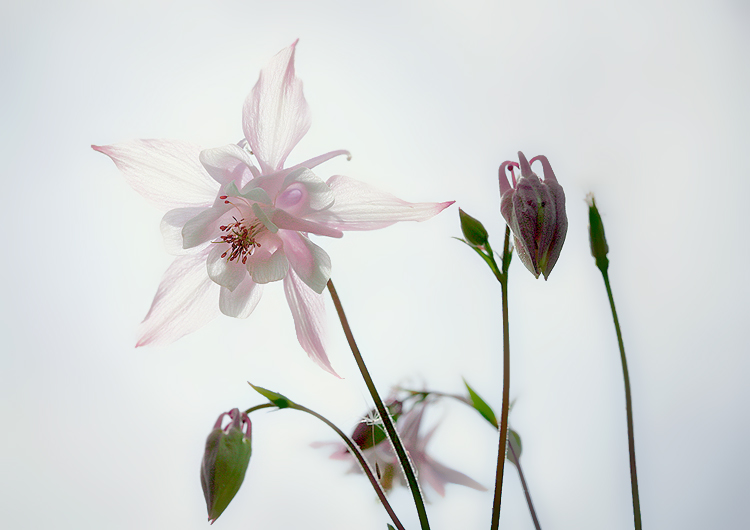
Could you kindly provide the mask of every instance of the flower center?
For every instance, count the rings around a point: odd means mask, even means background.
[[[263,225],[258,221],[248,226],[244,223],[244,219],[237,220],[234,216],[233,218],[234,222],[229,224],[220,226],[220,230],[228,233],[219,237],[221,238],[215,243],[223,242],[229,244],[230,248],[221,255],[221,258],[226,258],[230,262],[236,260],[246,264],[248,257],[252,255],[253,251],[262,245],[256,240],[256,236],[261,232]]]

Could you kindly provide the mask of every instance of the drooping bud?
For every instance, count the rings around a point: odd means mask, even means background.
[[[467,242],[474,247],[482,247],[488,243],[488,234],[482,223],[478,220],[467,214],[461,209],[459,209],[459,213],[462,232]]]
[[[222,514],[238,491],[244,479],[251,454],[251,422],[247,415],[235,408],[228,412],[220,415],[216,422],[213,430],[207,438],[205,451],[201,466],[201,482],[208,510],[208,519],[211,524]],[[222,428],[222,423],[225,416],[229,416],[230,421],[228,425]]]
[[[535,157],[529,162],[519,150],[519,163],[507,161],[500,166],[499,177],[501,200],[501,212],[514,236],[514,243],[519,257],[529,271],[537,277],[541,274],[547,279],[561,252],[567,231],[567,218],[565,210],[565,196],[546,157],[541,155]],[[531,164],[538,160],[543,165],[544,182],[531,170]],[[506,172],[509,167],[514,185],[509,184]],[[520,169],[520,178],[516,180],[514,168]]]
[[[376,446],[387,438],[386,433],[381,421],[372,419],[377,416],[377,409],[373,409],[368,416],[361,421],[355,428],[351,437],[354,442],[363,450]],[[401,414],[403,409],[403,403],[398,400],[392,400],[386,404],[390,413],[392,418],[396,421]]]
[[[587,195],[586,200],[589,206],[589,236],[592,255],[595,258],[597,267],[602,271],[606,271],[609,262],[607,257],[608,249],[602,220],[595,203],[594,197],[591,193]]]

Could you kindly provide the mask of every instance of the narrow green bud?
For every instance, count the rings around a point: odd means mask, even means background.
[[[201,466],[201,482],[208,510],[208,519],[211,524],[222,514],[238,491],[244,479],[251,454],[251,424],[248,416],[235,408],[229,412],[221,414],[215,424],[214,428],[207,438],[205,451]],[[227,426],[222,428],[222,423],[225,416],[229,416],[231,420]]]
[[[488,233],[480,221],[467,214],[461,209],[459,209],[459,213],[462,232],[467,242],[474,247],[481,247],[487,244],[488,240]]]
[[[607,256],[609,250],[606,240],[605,233],[601,217],[596,206],[593,194],[590,193],[586,198],[589,208],[589,235],[591,250],[592,254],[596,261],[596,265],[600,270],[605,271],[608,267],[609,262]]]

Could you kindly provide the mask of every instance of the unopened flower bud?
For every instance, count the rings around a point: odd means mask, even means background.
[[[561,252],[567,231],[567,218],[565,210],[565,196],[546,157],[541,155],[533,158],[530,162],[519,152],[519,163],[507,161],[501,165],[499,175],[501,198],[501,212],[513,234],[517,254],[528,270],[538,278],[541,273],[547,279]],[[537,160],[541,162],[544,174],[544,182],[531,170],[531,164]],[[506,172],[510,168],[513,186],[509,184]],[[520,169],[520,178],[516,181],[514,168]]]
[[[251,454],[251,422],[247,415],[235,408],[228,412],[220,415],[216,422],[213,430],[208,437],[201,467],[201,482],[207,506],[209,523],[213,523],[224,511],[238,491],[244,479]],[[222,428],[222,423],[225,416],[229,416],[231,421],[227,426]]]
[[[354,442],[363,450],[373,447],[385,440],[387,436],[381,421],[373,421],[371,418],[377,415],[377,409],[373,409],[368,416],[360,422],[354,430],[351,437]],[[398,400],[394,400],[387,403],[388,410],[395,421],[401,415],[403,408],[402,402]]]
[[[606,270],[608,267],[608,246],[606,240],[605,233],[601,217],[596,206],[593,194],[587,194],[586,201],[589,206],[589,236],[592,255],[595,258],[597,267],[601,270]]]
[[[459,209],[459,213],[462,233],[469,244],[475,247],[481,247],[487,244],[488,240],[488,234],[482,223],[478,220],[467,214],[461,209]]]

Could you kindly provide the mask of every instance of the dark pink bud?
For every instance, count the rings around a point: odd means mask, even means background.
[[[541,155],[534,158],[529,162],[519,150],[519,163],[507,161],[501,165],[499,178],[501,197],[501,212],[512,232],[517,253],[522,262],[537,278],[542,274],[547,279],[559,256],[564,242],[567,230],[567,218],[565,210],[565,196],[546,157]],[[544,182],[531,170],[531,164],[538,160],[542,163]],[[506,172],[510,168],[513,185],[509,184]],[[516,180],[515,169],[520,169],[520,178]]]

